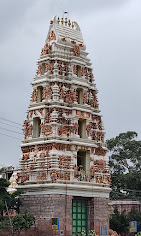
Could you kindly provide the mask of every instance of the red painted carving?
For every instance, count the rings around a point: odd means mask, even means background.
[[[37,116],[37,110],[33,110],[34,115]]]
[[[80,56],[80,47],[76,45],[74,45],[73,48],[74,56]]]
[[[41,56],[45,55],[49,53],[50,53],[51,49],[51,45],[48,43],[47,42],[41,52]]]
[[[77,66],[75,65],[73,65],[73,72],[76,76],[77,74]]]
[[[48,42],[53,41],[51,40],[56,40],[56,36],[53,30],[52,30],[48,38]]]
[[[35,89],[34,91],[33,89],[32,96],[32,102],[37,102],[37,89]]]
[[[54,67],[54,63],[56,62],[52,61],[51,60],[50,67],[50,73],[53,74]]]
[[[61,82],[59,85],[59,89],[60,99],[63,99],[64,92],[62,86]]]
[[[46,137],[47,136],[51,134],[52,134],[52,126],[44,124],[45,123],[41,123],[41,129],[42,135],[43,133]]]
[[[70,130],[69,126],[66,125],[62,126],[58,127],[58,128],[57,132],[59,136],[64,135],[69,136],[70,134]]]
[[[40,158],[43,159],[45,158],[45,153],[43,152],[40,153]]]
[[[39,109],[38,108],[39,113],[43,116],[43,108]]]
[[[83,103],[86,104],[88,103],[88,99],[87,92],[86,92],[84,93],[83,94]]]
[[[34,111],[30,111],[29,115],[30,113],[30,118],[32,118],[33,112]]]
[[[71,156],[58,155],[60,156],[58,157],[59,163],[58,161],[59,168],[67,169],[70,169],[71,157]]]
[[[84,75],[85,70],[84,67],[81,67],[81,76],[85,76]]]
[[[101,156],[105,156],[106,154],[106,150],[104,150],[100,145],[99,147],[95,149],[95,155]]]
[[[74,176],[76,179],[78,171],[78,166],[77,168],[76,163],[73,168],[74,170]]]
[[[45,65],[45,72],[48,72],[49,70],[49,64],[47,62]]]
[[[48,91],[48,95],[49,99],[52,99],[52,93],[53,95],[52,87],[49,87]]]
[[[110,184],[111,183],[111,179],[110,175],[106,175],[105,177],[105,175],[101,176],[97,175],[96,178],[96,183]]]
[[[23,154],[22,160],[27,161],[29,158],[29,153],[25,153],[27,154]]]
[[[76,44],[76,43],[73,39],[71,42],[72,44]]]
[[[85,113],[82,111],[76,110],[76,117],[80,118],[84,118],[85,117]]]
[[[25,139],[33,134],[32,133],[33,127],[31,123],[30,125],[30,122],[26,120],[25,119],[23,126],[24,137]]]
[[[65,63],[63,63],[64,65],[65,76],[67,76],[69,71],[68,67],[68,63],[63,62]]]
[[[39,172],[36,178],[36,180],[46,180],[47,178],[46,172],[40,172],[42,173]]]
[[[47,95],[47,88],[45,87],[43,88],[43,92],[42,96],[43,100],[46,99]]]
[[[65,37],[60,39],[63,40],[61,41],[66,42],[66,38]]]
[[[37,75],[41,74],[42,70],[42,67],[43,66],[39,65],[37,70],[36,73]]]
[[[21,183],[25,183],[24,182],[29,180],[29,175],[26,173],[17,173],[17,177],[16,182],[19,183],[17,182]]]
[[[73,131],[77,136],[78,134],[78,130],[79,126],[77,122],[75,122],[73,126]]]
[[[63,68],[62,67],[62,61],[58,61],[57,64],[58,62],[57,66],[59,70],[59,75],[62,75]]]
[[[87,132],[87,136],[90,136],[90,132],[92,127],[92,122],[90,122],[86,127]]]

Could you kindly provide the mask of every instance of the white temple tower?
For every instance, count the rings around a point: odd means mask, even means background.
[[[28,208],[36,217],[37,224],[41,235],[53,235],[51,224],[51,218],[59,218],[60,229],[56,231],[56,235],[60,235],[60,230],[65,236],[76,235],[83,230],[87,232],[94,228],[99,236],[100,234],[100,228],[108,231],[108,203],[110,188],[110,177],[108,165],[108,159],[106,156],[106,147],[104,141],[104,136],[105,132],[102,121],[97,98],[97,91],[90,61],[83,39],[80,28],[76,22],[71,22],[61,18],[61,23],[59,18],[54,17],[51,21],[48,34],[38,62],[38,66],[37,73],[32,84],[33,90],[30,103],[27,112],[27,117],[24,122],[23,128],[24,134],[24,139],[21,146],[22,152],[18,174],[18,188],[22,189],[26,192],[22,197],[23,205],[23,209]]]

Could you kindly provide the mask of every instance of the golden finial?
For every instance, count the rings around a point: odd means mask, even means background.
[[[61,23],[63,26],[64,21],[63,16],[61,19]]]
[[[74,22],[72,22],[72,28],[74,28]]]
[[[67,26],[67,17],[65,17],[65,26]]]
[[[68,22],[68,25],[70,28],[71,24],[70,19]]]
[[[60,22],[60,18],[58,16],[58,20],[57,21],[59,25]]]

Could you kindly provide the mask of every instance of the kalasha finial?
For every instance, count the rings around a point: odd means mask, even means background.
[[[74,22],[72,22],[72,28],[74,28]]]
[[[63,26],[64,21],[63,16],[61,19],[61,23]]]
[[[65,26],[67,26],[67,17],[65,17]]]
[[[60,18],[58,16],[58,20],[57,21],[59,25],[60,22]]]
[[[70,28],[71,24],[70,19],[68,22],[68,25]]]

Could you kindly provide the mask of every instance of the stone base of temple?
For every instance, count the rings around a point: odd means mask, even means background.
[[[35,216],[36,220],[36,228],[38,232],[38,235],[43,236],[63,235],[65,236],[80,235],[76,233],[78,230],[79,224],[82,230],[83,223],[87,231],[95,229],[97,236],[101,235],[100,234],[100,230],[101,226],[107,226],[107,232],[109,229],[109,212],[108,207],[109,199],[107,198],[94,197],[88,198],[72,196],[57,194],[31,194],[29,195],[22,195],[21,198],[22,203],[21,212],[27,210]],[[59,230],[52,230],[52,218],[59,218]],[[79,222],[79,217],[80,217],[81,222]]]

